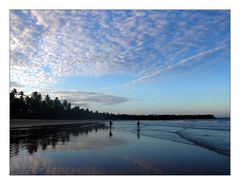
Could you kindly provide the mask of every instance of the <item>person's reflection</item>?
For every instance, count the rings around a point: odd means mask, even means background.
[[[137,131],[137,138],[140,139],[140,128],[138,128]]]
[[[112,129],[110,127],[109,134],[109,138],[111,138],[113,136],[112,131]]]

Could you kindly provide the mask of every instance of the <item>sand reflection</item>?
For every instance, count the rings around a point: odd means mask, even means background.
[[[98,149],[104,147],[116,145],[124,144],[126,141],[117,137],[113,137],[113,128],[110,129],[102,125],[98,126],[96,125],[87,127],[83,127],[75,125],[66,125],[68,126],[61,125],[53,126],[37,128],[33,127],[34,128],[17,129],[11,130],[10,151],[10,156],[12,157],[18,155],[20,151],[26,150],[30,155],[39,151],[63,150],[70,151],[76,151],[86,149]],[[108,139],[111,138],[111,140]]]

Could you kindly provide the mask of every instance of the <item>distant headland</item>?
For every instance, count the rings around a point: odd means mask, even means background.
[[[175,120],[198,119],[215,119],[215,116],[210,114],[200,115],[201,114],[195,115],[156,115],[158,114],[143,115],[116,114],[106,112],[90,111],[88,108],[84,109],[77,106],[72,107],[71,103],[67,102],[67,100],[61,101],[56,97],[55,99],[51,99],[49,95],[47,95],[43,98],[39,92],[34,92],[29,96],[25,95],[23,91],[18,92],[16,89],[12,89],[10,93],[10,118],[13,119],[88,119],[111,120]]]

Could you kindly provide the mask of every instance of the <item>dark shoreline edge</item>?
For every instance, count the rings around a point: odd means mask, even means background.
[[[11,119],[10,117],[10,128],[12,129],[17,128],[28,127],[43,126],[64,125],[80,125],[78,126],[84,125],[89,126],[94,124],[95,125],[103,124],[105,125],[107,121],[110,121],[107,119],[103,120],[103,119],[56,119]],[[110,119],[114,121],[132,120],[130,121],[139,120],[149,120],[153,121],[162,120],[162,121],[166,120],[201,120],[212,119],[216,119],[216,117],[212,115],[155,115],[155,119],[151,119],[150,120],[149,115],[127,115],[128,119]],[[124,116],[123,114],[123,118],[126,118],[125,114]]]
[[[10,129],[18,129],[32,127],[36,127],[41,128],[45,127],[58,126],[74,126],[85,127],[100,126],[104,126],[106,125],[106,121],[102,120],[55,120],[37,119],[10,119]]]
[[[44,118],[46,117],[40,118],[27,118],[29,117],[23,118],[11,118],[10,116],[10,120],[63,120],[61,121],[70,120],[81,120],[79,121],[86,120],[93,120],[97,121],[108,120],[192,120],[197,119],[195,120],[202,119],[218,119],[213,115],[209,114],[205,114],[199,115],[201,114],[191,115],[174,115],[176,114],[170,115],[159,115],[155,114],[143,115],[136,115],[124,114],[120,114],[114,115],[113,113],[113,117],[107,117],[102,119],[100,118],[88,118],[84,119],[74,118]]]

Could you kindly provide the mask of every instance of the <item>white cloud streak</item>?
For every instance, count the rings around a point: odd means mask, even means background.
[[[16,82],[10,82],[10,86],[11,90],[13,88],[20,88],[25,87],[23,85]]]
[[[81,107],[89,107],[95,104],[106,105],[114,105],[127,102],[132,100],[130,98],[122,97],[114,95],[111,95],[99,92],[79,91],[56,91],[52,90],[54,91],[43,91],[43,94],[47,94],[51,95],[52,98],[58,97],[61,100],[65,100],[65,99],[71,103],[73,105],[78,105]]]
[[[144,73],[146,74],[142,76],[136,80],[133,81],[125,84],[125,86],[130,86],[134,85],[151,80],[152,79],[157,76],[159,76],[163,73],[171,71],[175,69],[178,69],[184,67],[191,62],[195,62],[201,60],[201,59],[206,57],[218,51],[219,50],[229,47],[225,45],[223,46],[222,46],[207,50],[199,53],[193,56],[183,59],[177,63],[172,65],[169,65],[165,67],[157,68],[154,70],[152,70]]]

